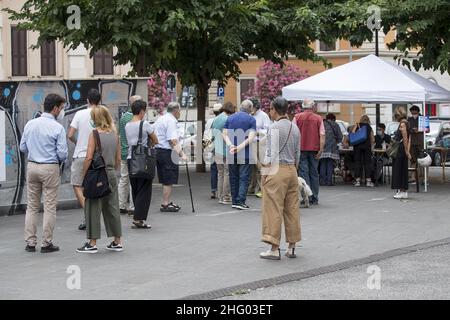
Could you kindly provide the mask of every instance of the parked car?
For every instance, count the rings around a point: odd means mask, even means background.
[[[178,134],[180,141],[181,146],[182,146],[185,153],[190,157],[192,161],[195,159],[195,149],[197,145],[197,121],[191,121],[185,122],[180,120],[178,123]]]
[[[432,165],[435,166],[441,166],[441,161],[442,161],[441,157],[441,153],[439,151],[430,149],[428,152],[429,154],[432,159]],[[450,148],[450,134],[443,136],[434,146]],[[450,157],[450,151],[447,151],[447,159],[449,159]]]
[[[439,145],[440,142],[444,136],[450,134],[450,120],[432,119],[434,120],[430,120],[430,132],[426,134],[426,138],[425,136],[427,146]]]
[[[342,134],[344,136],[348,135],[348,131],[347,131],[349,124],[350,123],[340,120],[336,120],[337,125],[338,124]]]
[[[399,123],[395,121],[393,122],[388,122],[384,125],[386,126],[385,134],[389,135],[392,139],[395,135],[395,133],[398,129]]]

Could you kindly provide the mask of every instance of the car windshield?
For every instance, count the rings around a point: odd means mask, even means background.
[[[441,123],[439,122],[430,122],[430,132],[426,134],[430,136],[436,136],[438,135]]]
[[[393,135],[398,128],[399,124],[396,122],[391,122],[386,125],[386,129],[385,133],[388,135]]]
[[[344,135],[348,134],[347,129],[346,129],[344,124],[341,122],[337,122],[340,128],[342,134]]]

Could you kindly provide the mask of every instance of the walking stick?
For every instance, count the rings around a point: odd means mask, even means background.
[[[190,195],[192,210],[193,213],[195,213],[194,205],[193,201],[192,190],[191,185],[189,172],[188,165],[186,162],[186,168],[188,183]]]
[[[191,202],[192,210],[193,213],[195,213],[194,205],[193,200],[192,190],[191,185],[189,171],[188,164],[186,161],[185,167],[186,165],[186,170],[188,182],[189,189]],[[186,132],[186,130],[188,115],[189,101],[187,97],[186,102],[186,107],[185,122],[184,135]]]

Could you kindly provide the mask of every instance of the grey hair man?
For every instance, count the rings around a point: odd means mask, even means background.
[[[178,157],[185,161],[189,160],[183,151],[180,142],[179,144],[178,129],[177,124],[181,114],[180,105],[178,102],[170,102],[167,107],[165,114],[157,119],[154,125],[156,134],[159,142],[156,146],[157,169],[159,182],[163,185],[163,197],[160,209],[161,212],[177,212],[182,208],[170,201],[173,185],[178,183],[179,170],[178,163]]]
[[[296,115],[294,121],[297,125],[300,131],[301,136],[300,145],[301,154],[300,155],[300,175],[311,188],[313,192],[313,195],[310,200],[310,203],[317,205],[319,201],[319,179],[318,168],[319,160],[323,151],[325,143],[325,129],[322,117],[314,112],[316,104],[314,100],[310,99],[304,99],[302,106],[304,111]]]
[[[127,123],[130,122],[133,117],[133,113],[131,111],[131,106],[134,102],[139,100],[143,100],[140,95],[134,95],[129,98],[129,104],[128,109],[121,117],[119,123],[119,131],[121,147],[121,165],[120,174],[121,174],[118,187],[119,191],[119,202],[120,212],[126,214],[133,215],[134,211],[134,206],[131,194],[130,187],[131,189],[130,183],[127,162],[128,148],[129,148],[125,130]]]
[[[223,137],[226,144],[229,149],[229,155],[227,155],[227,162],[229,165],[230,187],[232,196],[232,207],[241,210],[249,209],[246,203],[246,199],[251,171],[251,158],[250,145],[255,138],[256,124],[256,120],[249,114],[252,112],[253,104],[250,100],[244,100],[241,105],[240,111],[228,117],[224,126]]]

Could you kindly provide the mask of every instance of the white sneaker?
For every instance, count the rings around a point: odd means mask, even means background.
[[[360,185],[360,181],[356,181],[354,184],[355,187],[360,187],[361,183]]]
[[[367,187],[374,187],[374,183],[370,181],[367,181],[366,184]]]
[[[275,260],[281,260],[281,258],[280,249],[279,249],[275,251],[270,250],[260,253],[260,258],[264,259]]]
[[[400,192],[393,197],[396,199],[408,199],[408,193],[406,192]]]

